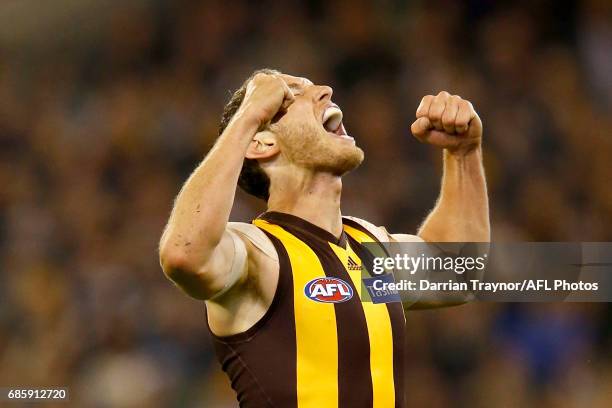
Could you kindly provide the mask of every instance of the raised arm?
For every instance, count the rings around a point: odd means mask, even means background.
[[[226,228],[233,203],[238,180],[247,149],[256,149],[260,141],[255,137],[259,129],[273,118],[279,110],[287,107],[293,101],[293,95],[283,80],[274,75],[257,74],[248,84],[242,104],[207,156],[186,181],[177,197],[166,228],[161,238],[159,250],[160,262],[165,274],[188,294],[199,299],[210,299],[245,277],[247,261],[236,271],[232,267],[237,254],[246,253],[245,242]]]
[[[423,98],[416,112],[417,119],[412,125],[411,129],[415,137],[421,141],[444,149],[444,168],[440,195],[437,203],[419,230],[418,235],[427,242],[490,242],[489,212],[487,191],[482,159],[481,141],[482,137],[482,123],[470,102],[447,92],[441,92],[436,96],[428,95]]]
[[[481,141],[482,137],[482,123],[470,102],[446,92],[440,92],[437,96],[428,95],[423,98],[416,112],[416,119],[411,128],[412,132],[417,139],[443,149],[444,164],[440,195],[437,202],[418,232],[419,237],[427,242],[490,242],[489,210],[486,183],[482,161]],[[408,309],[424,309],[446,307],[465,303],[471,300],[470,294],[456,291],[413,291],[414,299],[405,302],[404,307]],[[411,242],[410,236],[400,234],[391,236],[398,242]],[[466,279],[479,279],[478,273],[466,272]],[[448,278],[459,278],[452,273]]]

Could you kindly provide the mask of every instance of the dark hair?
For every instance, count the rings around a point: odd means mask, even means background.
[[[238,185],[247,193],[267,201],[269,197],[270,179],[263,169],[259,164],[257,160],[245,158],[238,181]],[[259,73],[270,74],[280,74],[279,71],[271,69],[260,69],[253,72],[242,85],[242,86],[235,91],[224,108],[219,129],[219,135],[221,135],[241,105],[244,99],[248,83],[253,77]]]

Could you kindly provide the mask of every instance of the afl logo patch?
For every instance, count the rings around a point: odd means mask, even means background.
[[[320,277],[310,281],[305,285],[304,292],[307,297],[314,301],[325,303],[339,303],[344,302],[352,298],[353,294],[353,290],[351,286],[341,279],[330,277]]]

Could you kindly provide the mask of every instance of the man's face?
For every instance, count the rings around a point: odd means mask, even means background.
[[[348,135],[344,127],[342,111],[331,101],[332,91],[331,87],[315,85],[308,79],[282,74],[281,78],[285,81],[295,96],[295,100],[284,115],[269,127],[277,136],[281,154],[294,164],[314,171],[327,172],[340,176],[357,167],[363,160],[364,155],[362,150],[356,146],[353,138]]]

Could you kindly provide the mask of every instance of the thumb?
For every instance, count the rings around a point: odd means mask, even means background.
[[[286,111],[293,102],[294,102],[295,98],[292,91],[291,90],[283,80],[284,95],[283,100],[281,106],[281,110],[282,110]]]
[[[416,119],[411,126],[411,131],[414,136],[420,140],[424,138],[429,130],[433,129],[433,126],[429,118],[425,117],[421,117]]]

